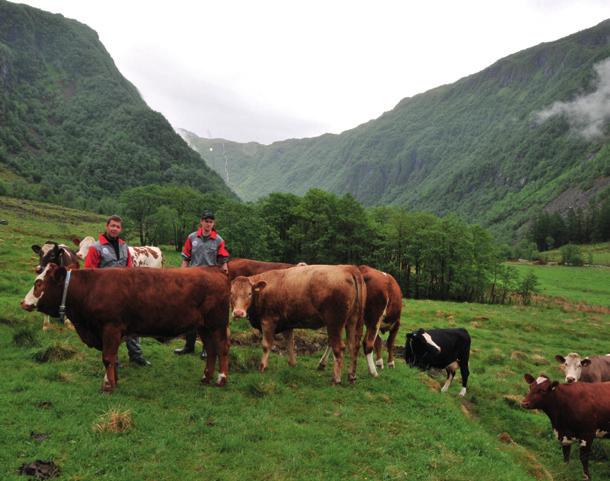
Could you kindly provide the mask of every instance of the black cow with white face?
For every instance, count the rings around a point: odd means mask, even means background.
[[[421,328],[408,334],[405,347],[405,361],[411,367],[416,367],[423,370],[427,370],[431,368],[445,369],[447,373],[447,380],[440,391],[444,392],[448,391],[458,366],[460,370],[462,379],[462,388],[459,395],[464,396],[466,392],[469,373],[468,363],[469,359],[471,340],[470,336],[466,329],[461,328],[447,329],[433,329],[425,330]]]

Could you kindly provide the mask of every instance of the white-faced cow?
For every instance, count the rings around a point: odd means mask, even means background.
[[[21,307],[29,311],[36,309],[51,316],[57,316],[62,304],[84,343],[102,351],[102,359],[106,370],[102,390],[110,392],[115,388],[117,380],[117,351],[122,339],[127,336],[149,336],[157,338],[172,338],[196,327],[209,352],[202,382],[209,384],[214,371],[217,355],[220,360],[220,373],[216,385],[225,385],[228,373],[228,324],[230,288],[227,276],[216,267],[202,267],[187,269],[132,269],[128,268],[67,270],[54,264],[49,264],[36,279],[34,286],[21,302]]]
[[[366,287],[360,271],[354,266],[311,265],[279,270],[273,270],[250,277],[236,277],[231,284],[231,301],[234,318],[247,318],[252,326],[262,331],[263,338],[262,342],[263,354],[259,367],[262,372],[266,369],[275,334],[296,328],[317,329],[325,326],[335,359],[332,379],[334,384],[340,383],[345,345],[342,339],[342,331],[346,330],[351,356],[349,375],[350,382],[355,382],[357,356],[363,327],[362,322],[366,293]],[[295,362],[294,353],[289,352],[291,365]]]
[[[153,246],[129,246],[130,255],[133,260],[133,267],[138,267],[161,268],[163,265],[163,256],[160,248]],[[95,243],[95,238],[88,236],[82,239],[73,238],[73,243],[79,247],[76,256],[83,261],[86,257],[90,247]]]
[[[579,382],[599,382],[610,381],[610,354],[605,355],[581,357],[578,353],[569,353],[565,358],[559,354],[554,357],[560,364],[560,368],[565,374],[565,381],[568,383]]]
[[[405,350],[405,360],[409,366],[427,370],[431,368],[445,369],[447,374],[447,380],[440,391],[445,392],[449,389],[458,366],[461,372],[462,386],[459,395],[463,397],[466,393],[469,374],[469,360],[471,341],[470,336],[466,329],[461,328],[449,329],[433,329],[425,330],[421,328],[407,335]]]
[[[594,438],[608,438],[610,431],[610,383],[585,383],[579,382],[568,384],[560,384],[556,381],[552,381],[542,373],[536,380],[531,374],[525,374],[524,378],[530,387],[528,392],[521,404],[525,409],[541,409],[549,418],[556,436],[562,447],[564,462],[569,462],[571,445],[576,442],[580,445],[580,457],[585,480],[591,480],[588,462]]]
[[[382,346],[381,333],[390,332],[387,340],[388,362],[388,367],[395,368],[394,355],[394,344],[400,325],[400,320],[402,305],[402,292],[394,277],[389,274],[367,266],[362,265],[358,267],[363,276],[367,290],[364,318],[364,323],[366,327],[366,333],[363,343],[364,353],[367,359],[368,371],[373,377],[378,377],[377,367],[383,369]],[[324,369],[331,349],[327,347],[319,363],[318,369]],[[377,360],[373,361],[373,349]]]
[[[32,250],[39,256],[39,262],[34,271],[39,275],[43,271],[48,264],[53,263],[71,269],[79,269],[79,260],[75,252],[70,249],[65,245],[52,241],[46,241],[42,246],[36,245],[31,246]],[[50,327],[50,317],[44,314],[43,323],[43,331],[47,331]],[[69,328],[73,328],[72,324],[67,317],[64,321],[64,325]]]

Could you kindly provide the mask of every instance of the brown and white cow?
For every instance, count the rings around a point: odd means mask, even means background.
[[[610,354],[604,355],[582,357],[577,353],[572,352],[565,357],[556,354],[555,358],[560,364],[560,368],[565,374],[565,381],[568,383],[579,382],[599,382],[610,381]]]
[[[125,336],[174,337],[196,327],[209,352],[202,382],[210,383],[215,367],[216,357],[220,357],[220,372],[216,385],[224,385],[227,379],[229,342],[227,338],[230,288],[227,276],[216,267],[202,267],[187,269],[134,269],[124,268],[102,269],[84,269],[71,271],[69,282],[66,287],[67,270],[51,263],[36,279],[34,286],[21,302],[22,308],[30,311],[35,309],[53,316],[58,315],[64,289],[67,289],[66,312],[84,343],[101,351],[106,372],[102,390],[110,392],[115,388],[117,380],[116,360],[119,344]]]
[[[340,383],[345,345],[341,336],[345,328],[351,355],[349,374],[350,383],[355,381],[357,356],[363,327],[363,316],[366,297],[366,287],[360,271],[354,266],[311,265],[294,267],[282,270],[274,270],[250,277],[236,277],[231,284],[231,302],[234,317],[239,318],[247,317],[252,326],[262,331],[263,338],[262,342],[263,354],[259,367],[262,372],[267,368],[269,354],[274,342],[274,334],[297,328],[317,329],[326,326],[330,345],[333,350],[334,358],[333,383]],[[295,361],[292,352],[290,361],[292,365]]]
[[[133,267],[163,268],[163,256],[160,248],[153,246],[128,246],[133,262]],[[95,242],[95,238],[88,236],[82,239],[74,238],[73,241],[79,248],[76,254],[79,259],[84,260],[86,257],[89,249]]]
[[[402,292],[394,277],[389,274],[365,265],[358,267],[363,276],[367,290],[364,318],[364,323],[366,327],[366,333],[363,343],[364,353],[367,359],[369,372],[373,377],[378,377],[377,367],[383,369],[382,346],[382,341],[379,334],[389,332],[387,341],[388,359],[388,367],[395,368],[394,353],[394,344],[400,325],[400,320],[402,305]],[[325,368],[330,351],[328,346],[319,362],[319,369]],[[376,359],[373,363],[373,348],[375,352]]]
[[[42,246],[36,245],[31,246],[32,250],[39,256],[39,262],[34,271],[39,274],[43,271],[48,264],[53,263],[71,269],[79,269],[79,260],[75,252],[70,249],[65,245],[52,241],[46,241]],[[51,327],[50,316],[44,314],[42,331],[46,331]],[[68,328],[73,329],[72,323],[66,318],[63,323]]]
[[[584,479],[590,480],[588,461],[594,438],[608,438],[610,431],[610,382],[598,383],[584,383],[560,384],[556,381],[552,381],[542,373],[537,379],[529,374],[524,374],[525,381],[530,385],[530,389],[520,405],[527,409],[541,409],[549,418],[556,436],[562,447],[564,462],[569,462],[571,445],[578,441],[580,448],[580,459],[583,467]]]

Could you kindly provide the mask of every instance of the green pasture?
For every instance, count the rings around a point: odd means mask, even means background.
[[[368,376],[364,358],[360,357],[356,385],[330,386],[330,373],[315,370],[319,354],[300,356],[297,367],[289,367],[282,352],[272,354],[268,372],[261,374],[255,370],[261,353],[257,344],[232,346],[229,383],[222,389],[200,385],[203,366],[197,356],[176,357],[171,351],[182,344],[179,339],[166,345],[144,338],[143,349],[152,366],[144,369],[130,365],[124,347],[120,349],[121,367],[118,389],[111,395],[100,394],[103,372],[100,353],[85,346],[74,332],[59,326],[45,333],[41,332],[42,314],[22,312],[17,303],[32,285],[34,257],[29,245],[49,237],[66,242],[70,236],[97,232],[103,219],[74,211],[19,202],[22,206],[0,197],[2,216],[10,225],[0,227],[0,430],[0,480],[26,480],[16,472],[21,465],[35,460],[53,460],[61,469],[60,480],[160,481],[165,480],[424,480],[436,481],[505,480],[574,480],[582,478],[577,451],[568,467],[561,460],[561,452],[545,415],[523,410],[518,404],[528,387],[522,379],[524,372],[561,377],[553,359],[555,354],[576,351],[583,354],[608,353],[610,316],[550,305],[504,306],[405,300],[398,344],[403,344],[406,332],[417,327],[468,327],[473,340],[469,389],[465,399],[458,398],[459,374],[448,394],[438,393],[444,379],[409,369],[399,357],[395,370],[384,369],[377,380]],[[595,443],[591,468],[594,480],[610,479],[610,443]],[[122,433],[100,432],[97,428],[111,410],[129,414],[132,425]],[[232,322],[232,332],[242,339],[250,327],[242,322]],[[170,253],[167,264],[178,265],[178,253]],[[299,332],[300,338],[311,339],[311,332]],[[41,363],[49,353],[56,353],[57,357]]]
[[[540,294],[552,297],[559,297],[571,302],[610,307],[610,267],[575,267],[551,265],[540,265],[512,263],[509,264],[517,269],[521,278],[532,270],[538,278]]]
[[[600,266],[606,266],[610,267],[610,242],[603,243],[600,243],[588,245],[578,245],[578,246],[582,253],[582,258],[585,263]],[[546,259],[551,262],[561,262],[561,253],[560,249],[555,249],[542,253],[545,258]]]

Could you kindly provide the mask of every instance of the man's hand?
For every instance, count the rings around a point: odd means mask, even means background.
[[[223,263],[221,266],[221,270],[226,274],[228,275],[228,263]]]
[[[181,263],[181,268],[184,268],[189,267],[189,261],[187,261],[183,259]]]

